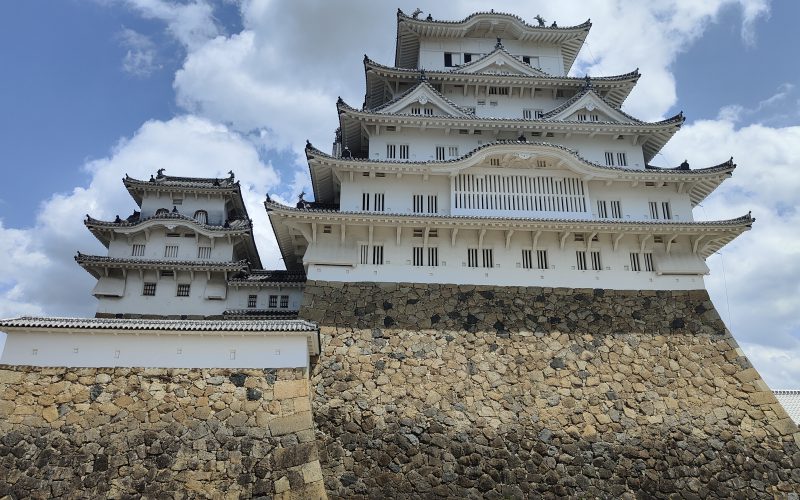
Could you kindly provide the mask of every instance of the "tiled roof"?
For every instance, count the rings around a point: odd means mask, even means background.
[[[419,88],[418,87],[423,86],[432,93],[443,100],[449,105],[466,115],[473,115],[473,113],[460,106],[449,99],[439,92],[431,85],[426,81],[421,81],[398,96],[378,107],[370,110],[372,112],[380,112],[384,109],[402,100],[407,96]],[[338,102],[342,102],[346,107],[347,105],[340,97]]]
[[[800,390],[775,390],[774,393],[776,397],[788,414],[796,424],[800,425]]]
[[[228,283],[232,285],[243,285],[276,284],[305,283],[306,277],[304,273],[281,270],[252,270],[251,272],[242,274],[229,279]]]
[[[432,24],[453,25],[464,24],[477,17],[482,16],[490,16],[505,17],[517,22],[529,29],[540,30],[560,30],[564,31],[587,28],[591,28],[591,21],[588,20],[579,25],[562,27],[554,26],[536,26],[529,24],[518,15],[503,12],[487,11],[480,11],[472,14],[461,20],[455,21],[429,20],[421,18],[414,18],[403,13],[399,8],[397,14],[399,20],[410,20]]]
[[[566,101],[559,106],[542,115],[542,120],[546,121],[550,118],[557,115],[568,108],[585,95],[591,93],[598,99],[622,115],[631,120],[634,124],[651,125],[655,125],[677,123],[682,123],[684,119],[682,111],[678,115],[656,122],[644,122],[632,116],[617,108],[597,93],[589,86],[585,86],[582,90]],[[609,123],[607,122],[592,122],[595,123]]]
[[[459,71],[464,65],[448,70],[430,69],[426,69],[426,74],[430,77],[438,75],[448,75],[460,76],[464,75],[477,76],[506,76],[535,79],[540,80],[549,80],[582,83],[585,79],[582,77],[558,76],[551,75],[544,73],[541,75],[526,75],[515,73],[493,73],[489,74],[465,72]],[[394,67],[381,64],[371,59],[365,53],[364,58],[364,66],[371,66],[389,71],[404,73],[416,76],[420,73],[420,69]],[[625,74],[596,77],[592,77],[592,82],[611,82],[624,81],[641,78],[641,75],[638,69]]]
[[[606,226],[663,226],[667,227],[672,226],[692,227],[697,226],[729,226],[734,227],[751,224],[756,220],[749,214],[732,219],[712,221],[684,221],[664,220],[586,219],[522,217],[505,217],[474,215],[451,215],[415,213],[364,212],[304,209],[290,207],[273,202],[265,202],[265,206],[268,211],[275,209],[290,212],[327,213],[345,215],[402,219],[407,218],[422,219],[499,221],[504,222],[515,221],[524,222],[535,222],[561,224],[596,224]]]
[[[21,317],[13,319],[0,320],[0,329],[10,328],[21,329],[31,328],[42,329],[128,330],[141,331],[166,331],[225,332],[229,331],[244,332],[252,332],[317,331],[318,327],[314,323],[302,320],[182,320],[86,318],[38,317]]]
[[[170,212],[149,217],[139,218],[135,220],[124,219],[119,222],[113,221],[105,221],[93,218],[87,214],[84,225],[94,227],[106,227],[117,228],[134,227],[148,221],[159,220],[167,220],[172,221],[177,220],[192,223],[207,230],[214,231],[243,231],[252,229],[252,222],[248,219],[242,219],[230,221],[223,225],[212,225],[200,223],[195,219],[179,213]]]
[[[232,309],[224,311],[223,315],[225,318],[236,319],[243,319],[282,320],[287,320],[298,318],[299,310],[280,310],[258,309]]]
[[[78,264],[88,266],[95,265],[112,267],[115,266],[155,269],[168,268],[194,268],[228,270],[232,271],[246,269],[250,264],[245,260],[231,262],[191,260],[145,259],[123,258],[119,258],[104,256],[89,255],[78,252],[75,259]]]
[[[161,175],[153,176],[147,181],[136,179],[131,177],[126,174],[124,181],[126,185],[160,186],[171,187],[200,188],[210,188],[229,189],[239,187],[239,182],[234,180],[233,176],[226,178],[205,178],[183,177]]]
[[[372,163],[403,165],[441,165],[459,162],[487,148],[504,145],[520,145],[543,146],[562,150],[571,154],[582,162],[595,168],[613,171],[650,174],[655,173],[663,174],[700,175],[730,171],[736,168],[732,158],[725,162],[715,166],[697,169],[664,168],[647,165],[645,170],[603,165],[586,159],[579,155],[576,151],[559,144],[540,141],[524,141],[498,140],[481,145],[463,155],[456,158],[444,160],[406,161],[401,162],[394,160],[362,158],[340,158],[334,157],[312,146],[306,145],[306,157],[320,156],[349,162]]]
[[[460,73],[460,70],[472,67],[477,65],[481,62],[493,56],[497,53],[501,53],[516,61],[523,66],[527,66],[532,70],[542,76],[550,76],[540,69],[529,65],[530,64],[518,60],[502,46],[497,46],[490,52],[468,63],[456,67],[452,72],[456,73]]]

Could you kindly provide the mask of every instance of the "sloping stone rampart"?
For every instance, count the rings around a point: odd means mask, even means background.
[[[25,498],[232,498],[259,496],[280,499],[325,497],[311,414],[306,369],[261,370],[110,368],[45,368],[0,366],[0,497]]]
[[[784,497],[800,491],[800,434],[723,325],[705,291],[664,292],[432,285],[308,282],[300,317],[319,322],[325,347],[312,376],[314,413],[326,490],[334,498],[420,497],[515,498],[519,497],[762,498]]]

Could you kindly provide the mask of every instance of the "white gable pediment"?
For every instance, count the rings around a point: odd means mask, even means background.
[[[502,49],[498,49],[485,56],[467,64],[461,66],[454,71],[457,73],[486,73],[513,74],[529,76],[544,76],[545,73],[517,59]]]
[[[551,116],[546,117],[552,120],[577,121],[594,121],[613,122],[629,124],[636,123],[636,120],[624,113],[612,107],[593,91],[589,90],[559,111]],[[591,115],[596,115],[599,119],[593,120]],[[584,120],[578,115],[586,115]]]
[[[433,111],[433,116],[442,116],[465,117],[469,115],[442,96],[428,84],[424,82],[379,111],[381,113],[416,114],[425,115],[424,109],[429,109]]]

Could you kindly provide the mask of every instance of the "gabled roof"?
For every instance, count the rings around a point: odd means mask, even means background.
[[[225,196],[232,200],[234,207],[242,217],[248,218],[241,192],[240,184],[235,179],[233,172],[226,178],[200,178],[167,176],[163,174],[163,169],[159,169],[157,176],[151,176],[149,180],[145,181],[133,178],[126,174],[123,183],[140,208],[144,193],[151,192],[183,193],[198,194],[216,194]]]
[[[398,113],[405,108],[413,104],[419,104],[424,105],[429,103],[439,108],[449,116],[466,117],[472,114],[448,99],[431,86],[428,82],[423,80],[410,89],[394,99],[371,111],[378,113],[394,114]]]
[[[582,88],[585,84],[585,78],[579,77],[540,75],[531,75],[515,73],[478,73],[465,70],[463,66],[448,70],[425,70],[428,81],[434,83],[511,86],[540,88],[571,89]],[[388,90],[389,82],[399,81],[403,83],[415,82],[419,78],[420,70],[386,66],[376,62],[365,55],[364,60],[366,83],[365,108],[370,109],[375,108],[383,104],[394,89]],[[641,75],[638,69],[625,74],[591,78],[592,83],[598,92],[603,92],[605,100],[616,108],[620,107],[636,84]]]
[[[360,110],[348,105],[340,98],[337,103],[339,115],[342,145],[348,147],[355,156],[363,156],[367,150],[368,137],[364,125],[382,125],[436,129],[475,129],[505,131],[515,133],[522,131],[533,131],[592,135],[599,133],[605,133],[611,135],[627,135],[638,136],[643,149],[645,163],[649,162],[683,124],[684,120],[682,113],[670,118],[657,122],[643,122],[630,117],[634,121],[624,122],[561,120],[550,118],[535,119],[479,117],[471,114],[464,116],[434,116],[399,113],[377,112],[373,110]]]
[[[489,73],[514,74],[528,76],[548,76],[545,72],[521,61],[506,51],[502,46],[498,44],[493,51],[469,63],[459,66],[452,71],[455,73]],[[488,71],[493,66],[501,67],[501,71]]]
[[[516,15],[491,11],[475,13],[460,21],[441,21],[430,19],[418,19],[412,16],[408,16],[398,9],[397,16],[397,35],[395,67],[417,68],[420,43],[420,38],[426,37],[447,38],[481,37],[492,38],[500,37],[525,41],[535,41],[545,44],[559,45],[564,59],[564,74],[568,73],[588,34],[591,24],[589,20],[577,26],[565,27],[558,27],[554,24],[549,27],[530,25]]]
[[[566,121],[579,110],[586,109],[589,111],[597,110],[606,115],[617,123],[638,124],[642,124],[649,123],[638,119],[616,108],[608,102],[594,90],[593,86],[589,82],[583,89],[561,105],[542,115],[542,119]],[[672,123],[679,120],[683,122],[683,113],[659,122],[652,123]],[[601,122],[608,122],[608,120],[601,120]],[[585,81],[590,82],[587,76]]]
[[[545,142],[506,141],[502,140],[482,145],[457,158],[446,160],[412,161],[380,160],[365,158],[346,159],[334,157],[309,145],[305,148],[316,199],[325,202],[332,202],[335,190],[333,184],[335,177],[327,172],[332,168],[363,172],[376,171],[385,172],[435,174],[448,175],[452,172],[480,164],[487,155],[531,156],[544,154],[563,162],[564,167],[582,176],[600,180],[668,182],[685,185],[693,206],[703,200],[731,175],[736,166],[732,159],[717,165],[700,169],[678,168],[661,168],[648,165],[645,169],[637,169],[599,164],[586,159],[573,150],[561,145]]]

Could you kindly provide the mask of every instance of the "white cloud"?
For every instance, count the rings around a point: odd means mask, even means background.
[[[175,2],[167,0],[122,0],[128,5],[146,18],[160,20],[165,22],[169,33],[190,50],[199,46],[217,35],[220,31],[213,17],[213,5],[205,0],[191,0],[184,2]]]
[[[125,72],[137,77],[146,77],[161,68],[157,61],[157,52],[155,43],[148,37],[129,28],[124,28],[118,35],[121,43],[126,49],[126,53],[123,58],[122,67]]]

